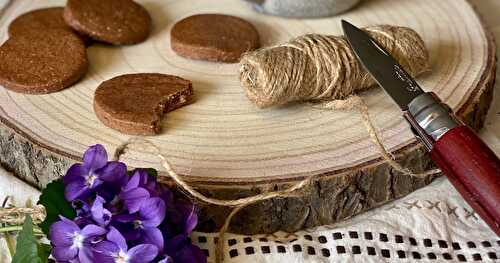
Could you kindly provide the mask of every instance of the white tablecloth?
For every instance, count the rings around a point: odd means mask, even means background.
[[[475,261],[500,262],[500,240],[469,207],[445,178],[439,178],[430,185],[405,197],[341,223],[316,228],[291,234],[281,232],[270,235],[249,236],[229,235],[225,241],[226,247],[225,254],[226,262],[340,262],[413,262],[417,260],[424,262],[446,262]],[[0,168],[0,201],[7,195],[13,196],[17,205],[23,205],[27,199],[37,200],[39,191],[23,183],[4,170]],[[493,104],[489,112],[481,137],[500,155],[500,82],[497,82]],[[500,39],[500,0],[471,0],[483,16],[497,38]],[[209,263],[214,261],[214,234],[194,233],[191,239],[209,254]],[[3,238],[0,242],[0,262],[10,262]],[[0,10],[2,5],[5,0],[0,0]]]

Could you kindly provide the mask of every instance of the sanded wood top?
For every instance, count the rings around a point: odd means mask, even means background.
[[[253,23],[260,33],[263,46],[284,42],[295,36],[308,33],[341,34],[340,19],[346,19],[358,26],[389,24],[411,27],[422,36],[430,52],[432,72],[419,78],[419,82],[426,91],[433,91],[456,111],[464,111],[482,91],[484,78],[493,69],[492,43],[471,6],[464,0],[380,0],[366,1],[345,14],[331,18],[304,20],[289,19],[257,14],[242,1],[228,0],[151,0],[141,1],[152,16],[154,29],[149,39],[141,44],[120,47],[93,45],[88,49],[90,69],[85,78],[71,88],[53,94],[36,96],[14,93],[0,87],[0,120],[36,144],[57,154],[76,160],[90,144],[102,143],[110,152],[130,137],[104,126],[95,116],[92,105],[94,91],[101,82],[121,74],[143,72],[174,74],[192,81],[196,99],[195,103],[167,114],[162,123],[163,134],[146,138],[161,148],[176,170],[190,179],[206,183],[253,183],[259,181],[291,180],[312,174],[333,174],[379,162],[380,155],[370,140],[359,115],[355,112],[327,111],[312,109],[309,105],[299,104],[277,109],[259,109],[246,98],[238,81],[238,64],[222,64],[189,60],[176,55],[170,48],[169,32],[175,21],[187,16],[199,13],[221,13],[239,16]],[[381,132],[384,144],[392,150],[408,149],[416,142],[398,108],[381,89],[377,88],[361,94],[368,104],[375,124]],[[27,0],[13,2],[0,18],[0,42],[7,39],[7,24],[20,14],[41,7],[65,5],[63,0],[38,1]],[[129,165],[137,167],[151,167],[160,168],[158,160],[147,148],[135,147],[123,160]]]

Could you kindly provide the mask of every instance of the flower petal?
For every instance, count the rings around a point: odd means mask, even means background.
[[[164,201],[160,198],[154,197],[148,199],[144,201],[139,211],[141,219],[143,225],[147,227],[156,227],[161,224],[165,217],[166,207]]]
[[[67,220],[62,220],[54,223],[50,228],[49,235],[51,242],[56,246],[69,246],[73,245],[73,237],[74,233],[79,233],[80,229],[75,223],[71,221],[66,219]]]
[[[102,180],[106,182],[113,182],[122,183],[122,182],[126,175],[126,172],[127,168],[125,164],[120,162],[112,161],[113,162],[108,162],[103,168],[98,171],[99,177]]]
[[[130,213],[134,213],[138,211],[143,203],[144,202],[150,197],[149,193],[146,189],[142,188],[136,188],[131,190],[120,193],[120,197],[123,201],[125,206]]]
[[[63,176],[63,181],[66,185],[73,182],[74,181],[80,179],[85,175],[88,174],[88,170],[81,164],[73,164],[67,171],[64,177]]]
[[[118,248],[124,251],[128,251],[128,247],[125,239],[121,233],[115,228],[114,227],[110,227],[110,230],[106,236],[107,240],[112,242],[118,246]]]
[[[108,158],[107,153],[105,149],[102,145],[98,144],[95,145],[90,147],[86,150],[86,151],[83,156],[83,166],[84,166],[92,171],[94,171],[103,167],[106,165]]]
[[[128,251],[129,261],[129,263],[146,263],[150,262],[157,256],[158,252],[158,250],[156,246],[148,244],[142,244],[134,247]]]
[[[78,252],[78,258],[80,262],[81,263],[93,263],[97,262],[94,260],[94,254],[93,249],[89,246],[84,245]]]
[[[106,229],[96,225],[87,225],[82,229],[81,234],[86,238],[103,235],[107,233],[107,231]]]
[[[112,225],[114,227],[120,232],[127,241],[127,242],[132,241],[134,241],[140,238],[141,233],[141,229],[135,227],[133,223],[124,223],[113,220]]]
[[[74,222],[81,228],[82,228],[87,225],[89,224],[93,224],[94,223],[90,218],[77,216],[77,217],[74,218]]]
[[[140,182],[140,174],[137,170],[130,178],[126,185],[125,186],[122,190],[125,191],[129,191],[134,189],[138,187]]]
[[[121,250],[120,249],[114,242],[105,240],[96,244],[93,250],[97,253],[109,255],[117,253]]]
[[[89,188],[85,185],[85,180],[82,176],[81,179],[76,180],[69,184],[65,186],[65,197],[67,201],[72,201],[78,198],[83,197],[89,192]]]
[[[159,196],[165,201],[167,207],[169,208],[173,207],[174,201],[173,193],[167,188],[165,187],[160,187],[159,192],[160,192]]]
[[[108,241],[102,241],[97,244],[93,250],[93,253],[95,262],[104,263],[115,263],[115,260],[114,255],[118,253],[120,249],[118,247],[115,243]]]
[[[187,218],[185,219],[184,226],[184,234],[189,235],[190,235],[193,230],[196,226],[198,222],[198,217],[196,212],[196,208],[193,203],[191,209],[191,213],[187,215]]]
[[[118,214],[120,215],[116,215],[113,217],[113,221],[115,221],[123,223],[127,223],[135,221],[141,219],[135,214]]]
[[[91,184],[90,189],[94,189],[95,188],[104,183],[103,182],[103,181],[97,177],[97,178],[94,179],[92,185]]]
[[[103,207],[105,200],[101,197],[97,195],[95,199],[91,208],[92,219],[101,226],[106,226],[111,220],[111,214],[108,210]]]
[[[175,262],[192,263],[206,263],[207,261],[206,255],[203,252],[200,248],[191,244],[189,244],[176,254],[178,255],[174,256]]]
[[[150,244],[155,245],[161,252],[163,249],[164,241],[163,236],[160,230],[157,228],[151,227],[153,228],[144,228],[142,231],[141,241],[145,244]]]
[[[74,247],[68,246],[54,246],[51,253],[54,258],[58,261],[68,261],[72,259],[76,258],[76,257],[78,253],[78,249]]]
[[[187,237],[187,236],[181,234],[174,237],[168,240],[166,240],[164,247],[166,255],[167,254],[173,256],[178,253],[188,244]]]
[[[127,241],[134,241],[140,238],[141,236],[141,230],[139,229],[133,229],[131,230],[122,232],[123,234],[123,235]]]

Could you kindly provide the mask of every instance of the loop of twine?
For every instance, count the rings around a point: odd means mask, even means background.
[[[240,210],[249,205],[262,201],[275,198],[297,197],[294,193],[299,190],[304,188],[312,182],[313,176],[311,176],[285,189],[281,190],[268,192],[248,197],[231,200],[226,200],[207,197],[195,189],[185,181],[173,170],[170,164],[160,151],[158,147],[146,139],[133,137],[116,149],[115,154],[115,159],[118,160],[121,155],[125,153],[128,147],[133,144],[142,144],[147,145],[153,149],[155,153],[160,159],[163,167],[169,176],[180,188],[180,190],[196,200],[206,203],[220,206],[233,207],[233,209],[226,219],[218,234],[218,241],[216,251],[216,262],[223,262],[224,258],[224,238],[232,219]],[[157,179],[162,182],[161,177]]]

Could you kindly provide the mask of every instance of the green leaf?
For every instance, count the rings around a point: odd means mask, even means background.
[[[43,263],[39,256],[38,243],[33,233],[33,224],[31,216],[27,215],[23,225],[23,229],[19,233],[16,241],[16,252],[13,258],[12,263]]]
[[[41,243],[39,244],[38,245],[38,255],[42,263],[47,263],[51,252],[52,247],[50,245]]]
[[[59,179],[48,184],[46,188],[42,192],[40,196],[38,204],[45,206],[47,216],[45,220],[39,225],[43,232],[48,236],[49,230],[51,225],[55,222],[59,220],[59,214],[69,219],[75,219],[76,213],[69,202],[65,198],[64,194],[65,186],[61,179]]]

